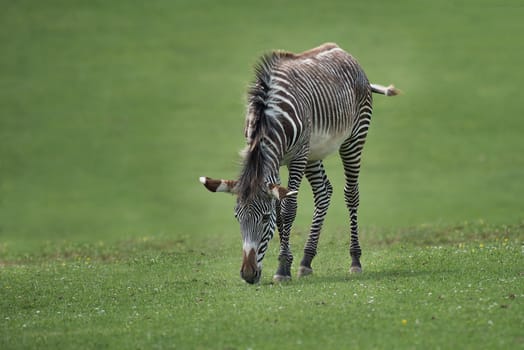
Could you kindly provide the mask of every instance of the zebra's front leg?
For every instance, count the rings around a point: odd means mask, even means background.
[[[291,268],[293,257],[290,247],[289,239],[290,239],[291,228],[296,216],[297,206],[297,196],[290,196],[281,200],[280,205],[280,213],[277,218],[279,231],[280,243],[280,250],[278,258],[279,264],[276,272],[273,278],[275,282],[287,281],[291,279]],[[298,191],[304,171],[307,160],[306,156],[305,158],[292,162],[289,166],[289,172],[288,191]]]
[[[280,249],[278,260],[279,262],[277,270],[273,278],[273,280],[277,282],[286,281],[291,279],[291,267],[293,259],[289,241],[291,228],[293,222],[296,216],[297,204],[297,200],[296,196],[291,196],[281,200],[280,205],[280,216],[281,224],[279,225]]]
[[[317,253],[317,248],[320,232],[330,203],[330,199],[333,191],[332,187],[326,175],[322,161],[319,160],[308,164],[305,171],[305,174],[312,188],[315,208],[309,236],[304,248],[304,255],[299,268],[298,273],[299,278],[310,274],[314,271],[311,266],[311,262]]]

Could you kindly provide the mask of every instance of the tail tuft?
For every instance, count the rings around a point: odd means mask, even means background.
[[[382,94],[386,96],[395,96],[400,94],[401,92],[400,90],[396,88],[392,85],[387,86],[387,87],[377,84],[370,84],[370,85],[372,92]]]

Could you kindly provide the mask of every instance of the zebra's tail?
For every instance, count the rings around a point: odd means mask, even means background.
[[[401,91],[393,86],[394,85],[390,85],[386,87],[378,84],[370,84],[371,89],[373,93],[378,93],[387,96],[394,96],[400,94]]]

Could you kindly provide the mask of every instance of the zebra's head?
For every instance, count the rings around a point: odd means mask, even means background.
[[[249,196],[238,195],[235,210],[235,216],[239,223],[242,237],[243,247],[243,253],[242,264],[240,272],[242,279],[251,284],[257,283],[260,279],[262,270],[262,261],[264,257],[270,241],[274,234],[277,220],[276,206],[278,201],[288,196],[296,194],[296,191],[289,191],[285,188],[274,184],[268,184],[265,189],[259,191]],[[225,192],[234,194],[238,194],[237,181],[229,180],[217,180],[206,177],[201,177],[200,181],[206,188],[212,192]]]

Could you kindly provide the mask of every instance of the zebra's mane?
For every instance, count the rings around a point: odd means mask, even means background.
[[[243,157],[243,168],[237,184],[237,192],[239,196],[239,200],[246,200],[251,198],[258,193],[267,185],[265,181],[269,171],[268,166],[268,149],[264,142],[264,138],[268,137],[270,130],[275,130],[275,119],[266,114],[271,96],[271,82],[274,70],[283,58],[287,58],[294,55],[288,52],[276,51],[263,55],[255,67],[255,79],[248,92],[248,118],[246,122],[245,134],[248,144],[241,153]]]
[[[282,51],[273,51],[262,56],[259,61],[255,66],[255,79],[248,92],[248,102],[250,109],[253,113],[254,117],[259,119],[264,117],[271,96],[272,80],[275,70],[278,65],[283,59],[295,57],[293,53]],[[253,133],[257,133],[256,127]],[[248,138],[250,135],[246,135]]]

